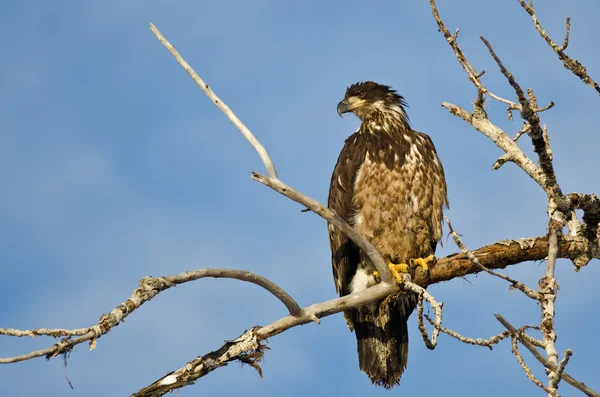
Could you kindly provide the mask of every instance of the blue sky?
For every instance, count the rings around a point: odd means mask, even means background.
[[[248,268],[280,284],[304,306],[334,297],[326,225],[315,215],[248,178],[252,170],[264,172],[256,153],[151,34],[147,25],[153,21],[195,69],[251,129],[271,154],[283,181],[325,203],[330,176],[344,139],[358,127],[357,118],[338,118],[335,108],[348,85],[362,79],[393,85],[407,99],[413,128],[431,134],[446,170],[453,223],[471,249],[502,239],[545,234],[545,194],[521,171],[509,163],[498,172],[490,169],[500,152],[492,142],[439,106],[444,100],[469,108],[476,94],[436,26],[427,1],[332,2],[204,1],[105,0],[101,2],[31,1],[6,3],[0,16],[1,47],[0,70],[0,178],[2,182],[0,214],[0,328],[86,327],[127,298],[143,276],[161,276],[204,267]],[[41,359],[0,367],[2,395],[88,396],[126,396],[257,324],[266,324],[285,315],[285,307],[257,287],[227,280],[203,280],[165,292],[103,338],[92,353],[81,345],[70,355],[68,374],[75,388],[71,391],[63,376],[62,361]],[[557,175],[564,191],[600,192],[595,163],[598,148],[599,96],[564,69],[533,28],[530,18],[515,1],[481,2],[474,0],[439,1],[440,12],[450,30],[460,27],[460,43],[475,68],[487,70],[483,82],[495,93],[512,99],[513,94],[477,36],[483,34],[524,87],[534,87],[541,104],[554,100],[557,107],[542,116],[551,136]],[[384,395],[358,370],[355,339],[339,315],[272,337],[260,380],[253,370],[233,363],[181,391],[181,396],[258,394],[263,395]],[[442,335],[436,351],[428,351],[421,342],[414,317],[410,321],[411,340],[409,366],[395,395],[520,395],[540,392],[522,373],[506,342],[493,350],[470,347]],[[538,323],[539,308],[498,280],[482,274],[433,286],[429,290],[444,303],[446,326],[473,337],[488,337],[503,330],[492,315],[499,312],[515,325]],[[558,349],[573,348],[574,354],[567,371],[599,390],[595,361],[600,347],[588,341],[588,331],[598,327],[596,282],[600,275],[597,260],[576,275],[567,261],[559,261],[557,276],[561,288],[557,304]],[[565,16],[570,15],[573,27],[568,53],[585,63],[591,75],[600,80],[600,56],[597,51],[595,19],[600,7],[594,0],[554,1],[538,3],[538,16],[553,38],[562,42]],[[53,344],[51,339],[20,340],[0,337],[0,356],[12,356]],[[545,266],[531,263],[510,269],[510,275],[535,286]],[[522,123],[506,121],[504,105],[488,104],[490,117],[513,135]],[[448,239],[438,256],[458,251]],[[577,394],[567,385],[560,387],[563,397]],[[525,138],[520,144],[531,154],[530,145]],[[539,367],[526,355],[540,377]]]

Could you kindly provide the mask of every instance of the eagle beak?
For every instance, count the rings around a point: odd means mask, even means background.
[[[342,114],[350,111],[350,106],[348,102],[344,99],[345,100],[340,101],[337,106],[337,112],[340,117],[342,117]]]

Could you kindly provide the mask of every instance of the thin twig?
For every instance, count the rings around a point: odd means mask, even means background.
[[[494,345],[498,344],[501,341],[509,336],[511,336],[511,332],[507,330],[499,334],[486,339],[477,338],[477,339],[466,337],[450,329],[446,328],[441,325],[437,325],[428,315],[423,316],[429,321],[429,323],[441,332],[446,334],[464,343],[478,346],[482,346],[487,347],[492,351]]]
[[[266,169],[269,176],[273,178],[277,178],[277,173],[274,165],[266,150],[255,137],[252,133],[221,99],[216,95],[204,81],[182,57],[172,44],[162,35],[152,22],[149,28],[155,35],[158,40],[168,49],[178,62],[186,71],[207,96],[229,119],[238,129],[242,134],[255,149],[259,155]]]
[[[554,371],[558,371],[557,367],[546,359],[530,342],[521,336],[518,337],[520,342],[525,346],[540,363],[550,370]],[[581,391],[589,397],[600,397],[600,393],[598,393],[588,387],[582,382],[576,380],[565,372],[563,372],[562,379],[564,379],[567,383]],[[515,336],[518,330],[513,326],[499,314],[495,314],[496,319],[507,329],[511,331]]]
[[[486,72],[484,71],[477,73],[473,67],[468,61],[457,41],[458,35],[458,28],[452,36],[445,25],[439,14],[435,0],[430,0],[431,9],[439,29],[445,37],[447,42],[452,48],[457,59],[467,74],[472,83],[477,87],[478,91],[477,99],[474,103],[475,107],[482,108],[483,106],[483,93],[502,103],[509,105],[509,109],[521,110],[521,106],[518,104],[489,92],[487,88],[482,83],[480,78]]]
[[[527,377],[536,385],[545,391],[550,394],[556,395],[556,393],[551,391],[538,379],[534,376],[530,369],[525,362],[519,351],[518,346],[518,336],[520,332],[518,330],[517,333],[513,335],[511,340],[512,350],[513,353],[516,357],[518,362],[524,371]]]
[[[530,127],[528,123],[526,121],[523,126],[517,133],[513,139],[515,142],[524,134],[525,134],[529,133],[530,129]]]
[[[476,256],[467,248],[461,239],[452,227],[451,223],[448,217],[444,217],[450,231],[450,233],[454,240],[456,244],[463,253],[467,255],[472,262],[481,268],[481,269],[490,274],[511,283],[511,288],[515,288],[519,290],[529,297],[529,298],[537,300],[539,298],[538,293],[534,290],[528,287],[524,284],[518,281],[513,279],[506,275],[499,273],[489,269],[480,263]]]
[[[564,354],[563,358],[560,362],[558,366],[558,370],[555,373],[555,379],[554,384],[555,382],[556,387],[558,387],[558,385],[563,376],[565,368],[569,361],[573,353],[570,349],[567,349]]]
[[[439,302],[439,303],[423,288],[411,282],[410,281],[410,276],[406,275],[404,277],[403,288],[408,289],[418,294],[418,306],[417,311],[418,327],[426,347],[431,350],[435,349],[440,330],[439,328],[442,322],[442,311],[443,303]],[[430,340],[429,336],[423,322],[423,303],[424,299],[428,302],[434,310],[435,316],[434,329]]]

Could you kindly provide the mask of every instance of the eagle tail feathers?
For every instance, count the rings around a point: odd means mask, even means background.
[[[388,300],[356,309],[353,314],[354,326],[358,347],[359,366],[361,371],[365,372],[373,384],[389,389],[400,384],[400,378],[407,366],[408,356],[408,326],[407,321],[409,316],[414,309],[413,299],[409,296],[395,296],[388,304]]]

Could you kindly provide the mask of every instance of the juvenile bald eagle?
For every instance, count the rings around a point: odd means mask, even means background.
[[[361,121],[360,128],[346,140],[332,175],[328,200],[329,208],[364,235],[383,255],[393,273],[411,271],[416,263],[427,270],[428,264],[433,262],[436,245],[442,235],[442,210],[448,203],[444,172],[434,146],[429,136],[411,129],[405,110],[406,101],[389,87],[372,82],[362,82],[351,85],[337,108],[338,115],[352,111]],[[416,294],[394,296],[344,313],[350,329],[354,331],[357,339],[360,370],[367,374],[373,383],[388,389],[399,384],[400,378],[407,364],[408,352],[408,337],[407,320],[417,304]],[[354,243],[329,223],[329,231],[334,279],[337,291],[342,296],[363,290],[376,284],[379,280],[375,267]]]

